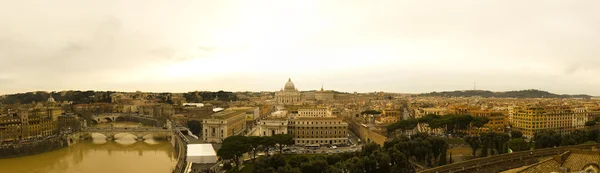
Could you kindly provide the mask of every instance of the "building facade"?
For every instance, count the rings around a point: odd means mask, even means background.
[[[272,136],[276,134],[288,134],[288,118],[284,117],[270,117],[266,119],[265,119],[260,122],[259,129],[259,136]]]
[[[297,117],[290,121],[290,126],[289,126],[291,134],[294,136],[294,141],[296,145],[309,146],[332,145],[344,145],[348,143],[348,124],[341,119],[336,117]]]
[[[215,113],[208,118],[202,120],[203,124],[203,137],[205,142],[217,143],[221,143],[227,137],[236,135],[241,134],[246,130],[246,120],[245,122],[246,115],[246,111],[234,110],[226,110],[219,112]]]
[[[531,138],[538,132],[542,130],[553,130],[557,132],[562,134],[569,133],[574,129],[573,125],[573,121],[574,115],[573,111],[570,107],[566,106],[531,106],[527,107],[513,107],[512,119],[511,121],[512,129],[515,130],[521,131],[526,138]]]
[[[278,92],[275,95],[276,102],[279,104],[290,105],[296,105],[301,103],[301,95],[300,91],[297,90],[294,84],[291,80],[291,78],[290,78],[283,88]]]
[[[314,96],[316,101],[333,101],[335,99],[334,94],[334,92],[330,90],[324,90],[322,86],[320,90],[315,92]]]
[[[332,112],[331,109],[327,108],[301,108],[299,109],[298,110],[298,116],[301,117],[330,117],[332,116]]]

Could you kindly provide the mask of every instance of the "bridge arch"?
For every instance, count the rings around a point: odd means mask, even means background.
[[[113,122],[114,121],[113,117],[104,117],[103,119],[107,121],[108,122]]]
[[[117,116],[119,117],[115,117],[114,120],[116,122],[121,122],[126,120],[125,117],[121,116]]]
[[[88,135],[86,136],[91,136],[95,133],[103,135],[108,140],[112,140],[124,137],[123,135],[135,136],[134,137],[135,140],[142,141],[146,139],[150,134],[154,138],[163,138],[169,139],[172,135],[172,131],[168,129],[160,128],[88,128],[83,131]]]

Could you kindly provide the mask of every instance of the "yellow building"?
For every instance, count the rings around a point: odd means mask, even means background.
[[[28,121],[28,136],[25,137],[39,138],[49,136],[55,133],[57,129],[56,126],[57,126],[56,121],[53,121],[51,117],[47,116],[29,116]]]
[[[570,107],[566,106],[532,106],[528,107],[514,107],[512,111],[512,118],[510,122],[513,130],[517,130],[522,132],[525,137],[529,138],[533,137],[535,133],[546,129],[553,130],[557,132],[562,134],[569,133],[574,129],[573,125],[573,121],[574,115],[573,111]]]
[[[221,112],[215,113],[208,118],[202,119],[203,125],[203,137],[205,142],[209,142],[220,143],[226,138],[230,136],[238,135],[244,132],[246,128],[246,110],[232,110],[228,109]]]
[[[17,116],[12,115],[8,116],[0,117],[0,141],[14,141],[31,138],[40,138],[44,137],[49,136],[57,132],[57,121],[54,121],[51,115],[55,112],[44,109],[30,109],[23,108],[18,110]],[[62,113],[61,110],[57,112]]]
[[[401,111],[397,110],[383,110],[381,116],[379,117],[377,117],[377,121],[381,123],[393,123],[398,121],[399,120],[400,120]]]
[[[480,128],[473,128],[470,133],[471,134],[478,134],[488,132],[503,133],[505,128],[508,124],[507,117],[506,119],[506,114],[507,113],[488,110],[469,110],[468,114],[475,117],[484,117],[488,118],[489,122],[482,127]]]
[[[7,116],[3,116],[5,117],[0,117],[0,142],[5,141],[13,141],[20,140],[22,136],[21,129],[21,121],[19,117]]]

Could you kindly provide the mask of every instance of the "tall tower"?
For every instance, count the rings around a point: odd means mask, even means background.
[[[27,138],[29,135],[29,124],[28,119],[29,115],[29,111],[30,110],[22,108],[24,109],[19,109],[18,114],[19,117],[21,121],[21,135],[19,138],[19,140],[25,138]]]

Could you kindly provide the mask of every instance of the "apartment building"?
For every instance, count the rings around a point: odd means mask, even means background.
[[[301,117],[331,117],[332,115],[332,111],[328,108],[302,108],[298,109],[298,116]]]
[[[290,128],[290,132],[294,137],[294,141],[296,145],[312,146],[329,145],[334,145],[347,144],[348,140],[348,124],[341,119],[336,117],[305,117],[299,116],[294,119],[290,121],[289,129]]]
[[[569,133],[575,129],[573,121],[574,117],[574,111],[570,107],[566,106],[530,106],[528,107],[513,107],[512,119],[510,123],[511,123],[513,129],[521,131],[525,137],[530,138],[534,136],[536,132],[547,129],[555,131],[561,133]]]

